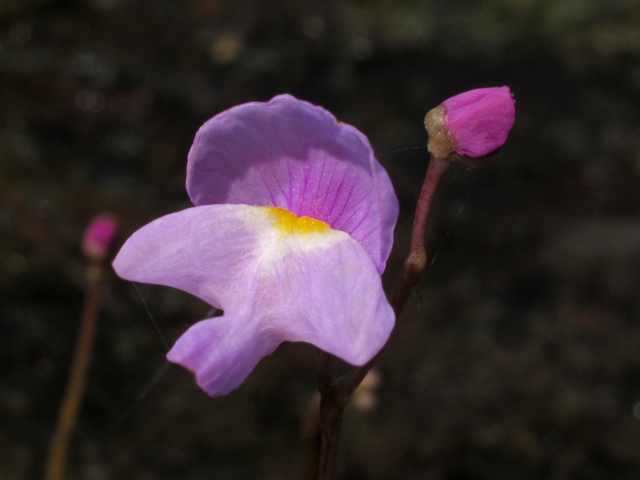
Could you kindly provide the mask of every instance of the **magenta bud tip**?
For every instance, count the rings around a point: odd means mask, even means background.
[[[425,123],[430,135],[430,151],[435,154],[444,158],[453,153],[475,157],[488,155],[500,148],[505,142],[515,119],[515,101],[508,86],[477,89],[465,92],[447,99],[438,107],[428,114]],[[432,136],[435,143],[431,143]]]
[[[116,220],[112,217],[107,215],[101,215],[94,218],[84,232],[82,243],[82,250],[85,255],[91,259],[99,261],[104,259],[107,255],[117,232],[118,225]]]

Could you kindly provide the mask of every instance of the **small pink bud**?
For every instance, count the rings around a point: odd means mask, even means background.
[[[85,231],[83,237],[82,246],[82,250],[85,255],[92,260],[101,261],[107,256],[111,245],[116,235],[118,226],[116,221],[113,217],[102,215],[94,218]]]
[[[447,99],[439,106],[431,110],[425,117],[425,126],[429,134],[428,151],[439,158],[447,158],[453,153],[475,157],[485,156],[500,148],[506,140],[515,119],[515,102],[508,86],[472,90]]]

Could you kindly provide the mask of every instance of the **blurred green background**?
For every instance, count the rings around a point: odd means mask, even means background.
[[[123,238],[155,217],[190,206],[184,187],[185,156],[199,124],[224,109],[248,101],[263,101],[285,92],[320,105],[367,134],[393,180],[402,208],[394,250],[384,277],[388,293],[395,286],[408,245],[412,212],[428,162],[423,115],[448,97],[472,88],[509,85],[517,101],[517,119],[509,139],[491,168],[471,171],[455,164],[443,178],[427,232],[431,263],[377,365],[381,380],[370,408],[350,407],[345,420],[342,478],[364,480],[637,479],[640,467],[640,0],[360,0],[2,0],[0,7],[0,479],[39,479],[66,380],[83,299],[83,262],[79,248],[81,232],[95,214],[109,212],[119,217]],[[310,346],[287,344],[263,361],[240,389],[226,397],[209,399],[179,367],[166,365],[163,338],[170,344],[191,324],[205,317],[210,307],[180,291],[124,282],[111,273],[86,398],[69,456],[69,479],[308,479],[315,444],[301,435],[316,387],[314,356]]]

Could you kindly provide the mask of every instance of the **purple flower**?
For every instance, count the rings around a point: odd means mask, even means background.
[[[232,108],[208,120],[198,132],[188,157],[187,190],[195,207],[157,219],[131,236],[112,264],[120,277],[139,282],[160,284],[182,289],[225,311],[223,316],[195,323],[178,340],[166,357],[196,373],[198,385],[210,395],[223,395],[238,387],[263,356],[272,353],[282,341],[305,341],[354,365],[365,365],[386,343],[394,324],[394,314],[383,291],[380,277],[391,249],[398,205],[389,177],[375,158],[367,138],[354,127],[338,122],[327,110],[282,94],[265,103],[250,103]]]
[[[463,155],[477,157],[490,154],[502,146],[506,140],[515,119],[515,102],[509,88],[505,86],[499,87],[476,89],[457,95],[448,99],[428,113],[425,119],[425,124],[429,133],[429,152],[441,158],[446,158],[454,152]]]

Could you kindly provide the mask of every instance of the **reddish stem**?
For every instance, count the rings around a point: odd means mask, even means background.
[[[342,378],[338,380],[334,376],[332,357],[324,352],[319,352],[319,388],[321,395],[321,410],[320,414],[321,440],[319,480],[337,480],[338,452],[343,410],[352,394],[372,367],[376,356],[363,366],[353,368]],[[432,155],[416,208],[411,239],[410,253],[405,261],[403,275],[390,303],[398,319],[401,313],[412,289],[417,284],[426,264],[427,257],[424,242],[425,229],[434,194],[440,179],[450,163],[446,160]]]
[[[409,255],[405,261],[403,275],[401,280],[396,289],[392,298],[391,305],[394,309],[397,319],[401,313],[413,287],[417,284],[426,264],[427,259],[424,241],[425,229],[433,198],[441,177],[451,162],[432,155],[416,208],[413,225]]]
[[[421,249],[424,249],[424,238],[427,219],[431,208],[432,200],[440,179],[442,175],[446,170],[450,162],[444,159],[432,155],[427,171],[416,208],[411,239],[411,254]]]
[[[94,261],[87,270],[87,289],[78,338],[63,402],[60,408],[55,431],[51,441],[45,475],[45,480],[63,480],[65,475],[66,453],[71,436],[75,426],[84,395],[86,380],[91,360],[98,317],[102,294],[102,265]]]

